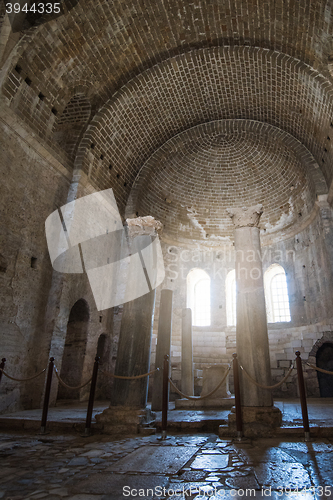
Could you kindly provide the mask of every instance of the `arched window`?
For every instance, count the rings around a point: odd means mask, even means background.
[[[226,280],[226,302],[227,322],[227,326],[236,326],[236,281],[235,270],[231,270],[227,275]]]
[[[187,277],[187,307],[191,308],[192,312],[192,320],[193,326],[209,326],[211,322],[210,305],[210,277],[204,270],[196,268],[190,271]]]
[[[268,268],[264,276],[265,294],[266,300],[267,320],[272,323],[279,322],[287,322],[291,321],[289,302],[288,290],[286,276],[284,269],[279,264],[274,264]]]

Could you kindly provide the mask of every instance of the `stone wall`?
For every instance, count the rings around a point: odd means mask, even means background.
[[[22,378],[36,373],[45,366],[45,360],[38,346],[45,341],[44,316],[52,280],[52,269],[47,250],[44,225],[46,217],[59,206],[66,202],[71,176],[63,166],[49,156],[45,148],[32,139],[28,142],[24,133],[18,122],[12,123],[8,117],[8,123],[0,122],[1,152],[0,166],[1,170],[1,257],[3,262],[0,275],[1,283],[1,322],[0,333],[1,357],[6,357],[8,370],[14,377]],[[0,392],[0,409],[12,410],[17,408],[21,399],[24,406],[30,406],[32,398],[24,385],[10,381],[3,377]]]
[[[45,234],[45,220],[55,210],[66,203],[70,195],[83,196],[95,191],[85,177],[75,176],[51,155],[42,141],[38,141],[25,130],[23,123],[12,114],[2,108],[2,116],[7,121],[0,123],[1,151],[0,167],[1,171],[1,245],[0,268],[1,291],[0,332],[1,358],[6,357],[6,371],[16,378],[26,378],[37,373],[46,366],[50,356],[54,356],[56,365],[60,373],[66,337],[68,320],[72,306],[80,299],[86,299],[89,311],[84,361],[80,380],[84,381],[90,378],[99,336],[104,333],[107,338],[106,345],[110,354],[103,367],[107,371],[112,371],[114,363],[113,321],[114,315],[113,309],[101,312],[97,311],[86,275],[65,275],[52,270]],[[0,412],[40,406],[45,380],[43,375],[34,381],[21,383],[2,378],[0,389]],[[110,380],[101,378],[98,391],[99,396],[105,398],[109,392]],[[58,382],[54,379],[52,387],[51,404],[56,403]],[[87,399],[89,386],[80,391],[80,399]],[[64,381],[70,385],[77,385],[70,378]]]

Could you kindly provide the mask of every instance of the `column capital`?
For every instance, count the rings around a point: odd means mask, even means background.
[[[231,218],[235,228],[248,227],[258,227],[259,225],[260,218],[263,212],[263,208],[262,204],[258,204],[248,208],[244,207],[240,208],[231,208],[227,209],[227,213]]]
[[[131,219],[125,219],[128,227],[128,233],[131,238],[135,238],[137,236],[146,235],[151,236],[155,236],[161,232],[163,228],[162,223],[151,216],[147,216],[143,217],[139,217]]]

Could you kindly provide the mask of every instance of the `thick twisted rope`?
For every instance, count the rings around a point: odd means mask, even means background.
[[[151,375],[160,370],[158,368],[156,369],[144,374],[136,376],[120,376],[112,374],[103,370],[101,370],[101,373],[111,378],[121,379],[125,380],[129,380],[140,379]]]
[[[169,381],[176,393],[177,393],[182,397],[189,400],[195,400],[197,401],[205,399],[210,397],[219,389],[226,379],[231,369],[231,366],[229,365],[227,370],[224,376],[221,381],[214,390],[207,394],[203,396],[190,396],[186,395],[179,390],[175,385],[171,379],[172,378],[168,378]]]
[[[89,384],[91,382],[92,378],[92,377],[86,382],[80,386],[74,387],[68,385],[64,382],[62,380],[59,375],[57,368],[54,365],[54,369],[57,377],[60,384],[67,389],[73,390],[77,390],[82,388]]]
[[[314,365],[307,362],[303,362],[306,364],[310,367],[318,371],[326,374],[333,375],[333,372],[331,371],[326,370],[318,367]]]
[[[5,376],[11,380],[18,382],[23,382],[32,380],[38,377],[45,372],[47,368],[44,368],[42,371],[35,375],[34,376],[23,379],[18,379],[13,377],[8,374],[2,369],[0,369],[0,370],[4,376]]]
[[[272,390],[279,387],[288,379],[291,374],[291,373],[294,368],[295,367],[291,366],[285,377],[279,382],[278,383],[271,386],[267,386],[259,383],[254,380],[246,371],[242,365],[239,365],[241,370],[243,371],[250,381],[258,387],[264,389],[268,390]]]

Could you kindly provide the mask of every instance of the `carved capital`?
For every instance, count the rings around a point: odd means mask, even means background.
[[[258,204],[248,208],[244,207],[240,208],[233,208],[227,209],[227,213],[231,218],[235,228],[246,227],[258,227],[261,216],[263,212],[263,208],[262,204]]]
[[[147,216],[143,217],[139,217],[131,219],[125,219],[128,227],[128,233],[131,238],[142,235],[155,236],[161,232],[163,228],[162,223],[151,216]]]

